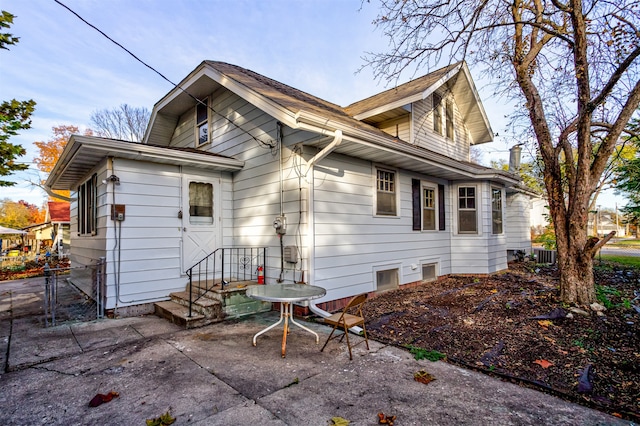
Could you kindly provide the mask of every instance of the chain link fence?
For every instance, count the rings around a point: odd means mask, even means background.
[[[60,325],[69,322],[83,322],[103,318],[104,312],[104,295],[106,271],[106,261],[102,258],[92,265],[73,267],[50,268],[45,264],[44,289],[44,323],[45,327]],[[69,279],[73,271],[74,277],[81,277],[88,278],[91,285],[82,289],[77,286]]]

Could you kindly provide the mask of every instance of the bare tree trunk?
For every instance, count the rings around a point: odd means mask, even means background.
[[[560,272],[560,298],[563,302],[577,305],[588,306],[596,301],[595,286],[593,272],[593,255],[580,248],[582,237],[574,235],[569,235],[567,243],[558,244],[558,264]]]

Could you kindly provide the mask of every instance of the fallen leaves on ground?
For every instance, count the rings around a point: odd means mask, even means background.
[[[543,359],[538,359],[532,362],[535,364],[537,364],[546,369],[555,364],[551,362]]]
[[[341,417],[331,417],[332,425],[337,426],[348,426],[350,423],[350,421]]]
[[[146,425],[149,426],[167,426],[173,424],[176,420],[177,419],[171,416],[169,411],[167,411],[167,412],[156,418],[146,420]]]
[[[97,394],[93,397],[89,403],[89,407],[96,407],[104,403],[109,402],[114,398],[115,398],[119,397],[119,393],[114,391],[110,391],[109,393],[105,394]]]
[[[378,414],[378,420],[379,424],[388,424],[389,426],[393,426],[396,419],[396,415],[385,415],[385,414],[381,412],[379,413]]]
[[[435,377],[429,373],[424,370],[419,370],[418,372],[414,373],[414,380],[420,382],[424,384],[427,384],[435,380]]]
[[[640,293],[640,270],[607,264],[595,268],[595,281],[599,287],[607,289],[608,308],[601,317],[588,307],[583,309],[564,305],[559,300],[559,278],[557,267],[522,263],[509,265],[509,270],[489,276],[450,276],[412,288],[389,291],[370,299],[365,307],[366,326],[371,338],[411,350],[413,354],[435,352],[446,355],[446,361],[485,372],[610,413],[617,413],[626,419],[640,421],[640,334],[640,300],[634,292]],[[555,365],[542,365],[535,360],[545,360]]]

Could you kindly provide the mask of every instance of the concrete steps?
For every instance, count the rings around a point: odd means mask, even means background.
[[[194,328],[229,319],[233,319],[248,315],[271,310],[271,303],[253,299],[246,296],[246,286],[258,284],[249,280],[225,285],[224,291],[219,284],[208,291],[194,284],[192,300],[194,300],[192,307],[192,314],[189,318],[189,293],[188,288],[184,291],[169,294],[172,300],[155,303],[155,314],[186,328]]]

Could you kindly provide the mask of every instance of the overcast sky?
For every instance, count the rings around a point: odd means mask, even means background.
[[[389,88],[388,83],[374,80],[372,69],[366,68],[360,72],[365,52],[386,50],[389,41],[371,24],[377,13],[377,2],[361,4],[359,0],[59,0],[64,4],[176,84],[204,60],[224,61],[244,67],[334,103],[344,106]],[[76,125],[82,129],[89,127],[91,113],[97,110],[112,109],[122,104],[152,109],[155,102],[172,89],[172,85],[53,0],[0,0],[0,8],[16,15],[9,32],[21,39],[18,44],[0,52],[0,100],[33,99],[37,102],[32,128],[9,140],[28,149],[23,161],[30,163],[37,154],[31,142],[49,140],[53,125]],[[478,77],[481,71],[471,68],[472,73],[494,132],[504,133],[506,108],[503,100],[492,98],[492,92]],[[15,174],[12,179],[21,183],[15,187],[0,189],[0,198],[21,199],[40,205],[45,199],[44,193],[23,182],[39,178],[34,166],[31,171]],[[508,158],[508,146],[514,143],[497,136],[494,142],[482,145],[484,165],[488,165],[491,159]],[[624,204],[623,198],[610,196],[601,200],[604,205]],[[398,83],[409,81],[412,75],[404,75]]]

